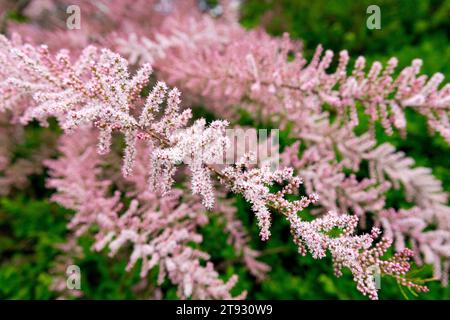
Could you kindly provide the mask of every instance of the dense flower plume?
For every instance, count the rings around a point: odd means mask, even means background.
[[[158,284],[162,284],[166,278],[178,286],[178,294],[180,298],[214,299],[232,299],[229,292],[238,279],[235,275],[226,283],[222,281],[210,261],[204,267],[201,261],[209,261],[209,254],[190,247],[189,242],[200,243],[202,238],[197,229],[208,222],[208,217],[200,204],[193,199],[181,201],[182,191],[177,188],[162,197],[148,190],[145,178],[148,165],[145,148],[139,148],[140,156],[135,166],[138,173],[127,180],[134,185],[128,191],[133,199],[126,210],[120,199],[120,191],[108,196],[108,189],[113,182],[105,178],[101,168],[102,159],[95,149],[96,136],[90,129],[81,129],[73,133],[63,136],[60,145],[61,157],[56,160],[50,160],[45,163],[50,169],[51,179],[48,180],[48,187],[58,190],[53,200],[68,208],[75,210],[76,214],[68,226],[78,236],[88,232],[89,228],[96,225],[100,229],[96,232],[93,250],[99,251],[108,246],[110,256],[114,256],[123,247],[130,243],[133,247],[126,270],[131,270],[138,260],[142,261],[140,274],[143,279],[155,265],[159,266]]]
[[[395,276],[402,285],[413,288],[418,291],[427,291],[426,287],[414,283],[401,276],[409,271],[409,257],[413,255],[412,251],[406,249],[396,254],[388,260],[380,260],[391,244],[389,240],[383,239],[372,247],[373,241],[377,238],[380,233],[380,229],[374,228],[371,233],[360,236],[352,236],[357,224],[357,218],[354,216],[337,215],[336,213],[330,212],[322,218],[319,218],[310,223],[301,221],[296,214],[290,214],[287,218],[291,224],[291,231],[295,241],[299,246],[299,252],[304,255],[309,248],[314,258],[320,258],[325,256],[328,249],[331,253],[333,260],[336,275],[341,276],[343,267],[349,268],[357,285],[358,290],[372,299],[377,299],[377,291],[376,284],[374,280],[374,275],[377,271],[381,274]],[[342,234],[337,237],[332,237],[325,234],[336,227],[342,229]],[[375,265],[378,270],[372,270]]]
[[[161,68],[171,82],[184,83],[188,89],[196,91],[201,95],[214,97],[230,104],[240,102],[245,97],[252,99],[255,105],[262,105],[262,112],[268,116],[283,112],[284,120],[298,121],[306,112],[321,113],[326,104],[337,114],[337,121],[350,128],[358,125],[357,104],[362,105],[371,122],[379,120],[387,134],[392,134],[394,128],[401,131],[405,131],[406,123],[404,109],[410,107],[427,117],[430,129],[437,131],[450,143],[450,125],[449,121],[450,99],[450,84],[438,89],[444,78],[442,74],[437,73],[430,78],[419,74],[422,61],[418,59],[413,61],[411,65],[401,70],[396,78],[392,77],[398,63],[396,58],[390,59],[384,69],[381,63],[375,62],[366,70],[366,62],[364,57],[358,57],[350,75],[348,71],[349,56],[347,51],[340,52],[337,66],[334,72],[328,73],[333,57],[333,52],[328,50],[324,54],[320,45],[310,63],[301,56],[296,56],[293,61],[288,61],[289,53],[298,51],[298,45],[286,35],[282,39],[276,40],[261,32],[253,31],[232,39],[226,45],[218,42],[191,50],[178,51],[167,59],[171,63],[163,64]]]
[[[225,197],[224,191],[240,195],[250,204],[258,225],[261,240],[270,240],[272,221],[281,216],[287,221],[300,254],[320,259],[330,253],[336,275],[340,276],[344,268],[349,269],[359,291],[372,299],[378,298],[373,271],[395,278],[398,283],[420,292],[428,289],[408,278],[409,259],[433,265],[435,277],[447,282],[450,257],[450,211],[447,194],[428,168],[417,167],[413,160],[387,143],[379,144],[374,137],[373,128],[379,123],[387,134],[406,133],[405,109],[410,108],[426,117],[430,130],[438,132],[450,143],[450,84],[442,86],[443,76],[438,73],[429,78],[419,74],[421,61],[415,59],[409,67],[396,71],[398,61],[393,57],[384,67],[377,61],[366,70],[366,60],[360,56],[350,68],[348,51],[342,51],[334,69],[332,52],[319,47],[309,63],[302,55],[302,43],[285,36],[277,39],[260,30],[245,31],[237,22],[237,1],[222,1],[221,12],[198,9],[195,1],[135,1],[129,11],[129,1],[93,4],[89,1],[78,1],[87,13],[83,18],[83,29],[72,32],[58,26],[58,8],[67,1],[53,0],[44,5],[35,0],[27,7],[30,24],[9,24],[10,37],[0,36],[0,110],[1,114],[0,149],[0,194],[25,183],[25,175],[42,169],[41,162],[57,153],[44,148],[34,156],[36,167],[12,163],[13,136],[35,119],[45,126],[55,117],[63,131],[58,146],[59,158],[44,161],[50,171],[46,187],[56,190],[52,200],[75,212],[68,225],[75,238],[88,234],[95,238],[92,251],[107,251],[112,258],[122,251],[128,252],[128,272],[139,265],[144,288],[152,268],[158,267],[158,286],[167,280],[176,286],[179,298],[218,299],[244,298],[246,293],[232,294],[231,290],[239,279],[234,275],[225,282],[207,253],[199,249],[203,239],[199,230],[209,223],[212,213],[222,221],[229,242],[252,275],[262,281],[271,267],[258,260],[260,253],[249,246],[249,235],[237,216],[231,200]],[[181,91],[153,78],[165,78],[170,85],[177,85],[189,101],[201,101],[220,117],[237,119],[237,105],[258,116],[253,120],[274,123],[282,129],[291,128],[290,135],[297,142],[285,148],[281,156],[283,167],[273,171],[268,165],[254,166],[251,153],[232,165],[223,165],[224,153],[231,143],[225,134],[229,121],[196,119],[191,110],[181,106]],[[386,191],[402,188],[412,209],[387,208]],[[354,133],[363,114],[368,117],[372,130],[360,135]],[[369,168],[367,177],[359,180],[358,172],[365,161]],[[375,226],[368,233],[358,234],[358,225],[364,229],[373,222]],[[390,258],[384,257],[392,242],[397,252]],[[305,209],[316,216],[310,221],[302,217]],[[122,160],[121,170],[115,163],[120,156]],[[143,10],[151,6],[155,12]]]
[[[366,71],[365,57],[358,57],[353,68],[349,71],[349,55],[345,50],[341,52],[334,71],[328,73],[334,54],[329,50],[324,53],[320,45],[310,63],[303,57],[301,51],[301,43],[290,39],[286,33],[281,39],[271,37],[261,30],[246,31],[233,23],[220,41],[204,41],[193,48],[182,50],[168,50],[165,58],[158,61],[155,66],[171,83],[178,85],[193,96],[207,102],[217,113],[228,117],[233,116],[233,106],[238,105],[280,126],[292,128],[292,135],[300,141],[284,151],[283,159],[286,166],[294,167],[304,179],[308,192],[320,194],[324,209],[345,212],[349,210],[361,217],[361,222],[364,227],[367,213],[375,213],[375,220],[380,222],[379,214],[385,207],[385,193],[391,188],[404,188],[406,199],[422,210],[415,211],[419,224],[436,225],[436,235],[443,246],[440,250],[431,249],[434,253],[426,260],[435,266],[435,275],[446,284],[447,273],[440,270],[447,267],[450,258],[448,194],[443,191],[441,183],[431,173],[431,169],[414,166],[414,161],[388,143],[378,145],[373,135],[375,124],[380,123],[385,132],[390,135],[397,129],[401,135],[406,136],[405,109],[410,108],[425,116],[430,130],[438,132],[450,143],[449,129],[450,89],[449,83],[440,87],[444,76],[438,73],[429,78],[425,75],[419,75],[421,60],[417,59],[393,76],[398,62],[396,58],[390,59],[384,69],[380,62],[373,63]],[[416,253],[422,252],[426,256],[428,232],[401,235],[400,242],[410,238],[418,245]],[[352,129],[359,124],[360,114],[357,109],[363,110],[369,120],[371,131],[358,137]],[[370,166],[369,178],[359,182],[354,176],[347,177],[344,171],[351,170],[356,174],[364,161],[368,161]],[[214,23],[216,30],[222,30],[223,21],[203,18]],[[300,142],[305,150],[299,159],[298,152]],[[418,256],[416,262],[423,261]]]

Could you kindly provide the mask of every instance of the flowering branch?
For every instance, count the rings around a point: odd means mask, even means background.
[[[219,163],[228,144],[224,131],[227,125],[227,121],[215,121],[208,125],[204,119],[196,120],[191,127],[186,125],[191,116],[190,109],[180,111],[180,92],[176,89],[169,90],[163,82],[157,82],[144,102],[139,95],[142,89],[148,84],[151,68],[148,64],[142,66],[134,77],[130,77],[126,60],[105,48],[99,52],[93,47],[87,47],[73,65],[70,61],[69,53],[63,50],[52,56],[45,47],[35,48],[29,45],[15,46],[2,36],[0,40],[1,57],[15,63],[7,67],[9,76],[1,82],[0,89],[6,97],[2,104],[4,108],[12,108],[14,102],[7,98],[14,96],[24,97],[31,96],[36,103],[24,111],[21,120],[24,124],[35,118],[45,125],[48,117],[56,117],[62,128],[69,132],[86,125],[95,126],[99,131],[98,153],[105,154],[110,150],[111,135],[114,131],[122,133],[126,142],[122,172],[125,177],[131,177],[136,157],[136,143],[139,139],[146,142],[150,150],[149,186],[167,196],[174,180],[175,168],[183,161],[187,162],[191,175],[192,193],[201,195],[206,208],[213,208],[214,198],[211,173],[215,174],[224,185],[250,202],[258,220],[262,240],[268,240],[270,233],[271,208],[283,214],[290,223],[294,239],[303,254],[307,248],[315,258],[322,258],[327,250],[331,251],[336,270],[347,267],[352,271],[359,291],[373,299],[378,297],[368,272],[368,263],[375,264],[386,274],[403,279],[410,265],[405,261],[412,253],[406,250],[385,261],[379,259],[390,243],[384,239],[371,250],[370,246],[379,233],[375,228],[370,235],[353,236],[357,219],[349,216],[330,214],[313,222],[302,221],[296,214],[319,199],[313,194],[295,201],[287,201],[286,195],[295,193],[302,180],[293,175],[293,170],[289,168],[272,172],[266,167],[251,169],[248,165],[249,158],[220,170],[211,164]],[[113,254],[126,240],[138,244],[140,238],[125,226],[139,208],[134,202],[123,216],[123,227],[108,234],[96,245],[100,249],[115,236],[110,245]],[[118,194],[106,201],[112,215],[117,211]],[[143,247],[137,246],[131,260],[130,268],[138,257],[145,256]],[[325,233],[335,227],[343,230],[343,234],[335,239]],[[192,283],[183,283],[184,297],[192,294]],[[85,224],[82,213],[70,225]],[[402,284],[422,290],[427,288],[401,280]],[[77,208],[72,200],[59,199],[67,206]],[[269,187],[277,184],[282,186],[281,191],[273,193]],[[67,190],[65,186],[54,180],[50,185]],[[202,257],[197,253],[187,250],[186,256]],[[108,225],[108,214],[97,223]],[[180,283],[176,275],[171,275],[172,281]],[[160,110],[165,99],[166,109]],[[167,265],[169,274],[173,269]],[[144,264],[144,272],[149,269]],[[89,224],[79,230],[83,231]]]
[[[394,128],[404,131],[406,127],[403,109],[410,107],[427,117],[430,129],[437,131],[450,143],[450,125],[449,121],[450,101],[450,84],[438,89],[444,78],[441,73],[437,73],[430,78],[419,74],[422,61],[416,58],[410,66],[400,71],[397,78],[392,77],[398,63],[397,58],[391,58],[384,70],[380,62],[373,63],[366,76],[365,70],[366,61],[364,57],[358,58],[351,74],[347,74],[349,56],[346,50],[340,52],[338,65],[334,73],[327,73],[333,59],[333,52],[328,49],[322,57],[323,48],[319,46],[309,64],[297,50],[298,45],[285,34],[283,40],[272,39],[264,32],[253,31],[239,34],[225,45],[217,42],[198,47],[192,50],[174,50],[158,67],[167,77],[171,83],[184,83],[186,88],[201,95],[219,98],[228,105],[243,101],[245,96],[264,107],[261,111],[266,115],[283,113],[287,120],[296,121],[305,108],[318,114],[324,111],[323,106],[328,105],[337,113],[338,119],[351,129],[358,124],[357,103],[361,104],[372,122],[379,120],[387,133],[392,134]],[[291,62],[289,56],[293,51],[296,56]]]
[[[169,50],[163,59],[157,62],[156,67],[170,83],[180,85],[184,91],[207,102],[218,114],[229,116],[235,105],[243,107],[258,116],[256,120],[273,120],[282,127],[292,128],[291,133],[296,139],[300,139],[305,150],[300,160],[298,156],[298,144],[284,152],[285,164],[298,170],[304,178],[308,192],[320,194],[323,211],[334,210],[344,212],[350,210],[361,218],[361,223],[364,228],[367,213],[374,213],[375,222],[380,223],[380,212],[385,207],[385,192],[391,188],[404,187],[407,201],[412,202],[422,210],[414,211],[419,221],[428,225],[437,223],[435,237],[439,237],[443,243],[448,243],[450,209],[448,205],[448,195],[428,168],[414,167],[414,160],[406,156],[387,143],[378,146],[372,132],[358,137],[352,130],[359,122],[358,105],[368,114],[372,130],[378,119],[387,134],[392,134],[395,127],[405,136],[406,130],[405,108],[412,108],[427,118],[430,129],[439,132],[449,142],[450,85],[446,84],[439,89],[444,77],[438,73],[429,78],[419,74],[422,61],[416,58],[410,66],[398,72],[399,76],[393,77],[398,63],[396,58],[390,59],[384,70],[380,62],[375,62],[366,73],[364,56],[358,58],[352,71],[347,71],[349,59],[347,51],[341,51],[336,71],[329,72],[333,56],[331,50],[324,53],[320,45],[310,63],[305,59],[299,49],[302,45],[285,35],[280,39],[272,37],[263,31],[247,31],[234,25],[228,29],[226,41],[211,41],[181,50]],[[440,271],[450,260],[450,249],[433,251],[434,273],[446,284],[447,274]],[[370,165],[369,178],[359,182],[354,176],[347,177],[343,169],[359,170],[362,161],[368,161]],[[424,244],[419,248],[428,248],[429,238],[426,233],[402,234],[400,239],[412,237],[412,241]],[[223,30],[221,22],[210,20],[217,30]],[[415,250],[425,255],[426,249]],[[422,261],[418,255],[416,262]]]

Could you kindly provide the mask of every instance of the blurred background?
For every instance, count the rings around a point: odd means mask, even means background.
[[[440,71],[450,80],[450,0],[341,0],[337,1],[325,0],[243,0],[241,15],[242,25],[248,28],[262,27],[275,36],[288,31],[293,38],[303,39],[306,57],[310,57],[318,44],[335,51],[347,49],[353,59],[362,54],[372,63],[375,59],[385,63],[392,55],[398,57],[401,67],[408,65],[414,57],[424,60],[423,72],[429,74]],[[23,190],[18,189],[6,196],[0,197],[0,299],[51,299],[57,296],[50,289],[52,281],[52,269],[60,251],[55,244],[65,242],[67,217],[70,212],[46,200],[52,192],[44,188],[45,172],[36,172],[29,177],[29,187]],[[248,205],[241,199],[237,199],[239,215],[252,236],[252,246],[262,251],[262,259],[273,268],[265,282],[257,283],[242,266],[226,262],[233,260],[233,248],[227,244],[225,235],[212,216],[212,223],[203,229],[205,251],[213,253],[212,262],[218,261],[218,269],[227,277],[236,272],[240,278],[236,291],[247,290],[251,299],[365,299],[356,289],[349,273],[340,278],[334,277],[331,261],[317,261],[309,257],[299,257],[295,246],[289,239],[288,227],[281,222],[274,224],[271,241],[263,244],[259,240],[257,227],[248,214]],[[91,239],[81,239],[85,257],[76,262],[83,271],[82,288],[85,299],[136,299],[131,288],[139,281],[139,271],[125,272],[126,260],[119,255],[112,259],[90,251]],[[446,191],[450,193],[450,150],[441,137],[428,135],[424,119],[408,112],[408,139],[404,140],[397,136],[388,137],[380,132],[378,136],[379,141],[389,141],[415,159],[417,165],[433,168],[433,174],[443,182]],[[394,281],[382,278],[380,299],[450,299],[450,289],[441,287],[438,281],[430,283],[430,292],[417,296],[403,292]],[[40,146],[41,140],[48,132],[58,130],[53,127],[46,129],[31,126],[25,131],[26,140],[16,148],[17,158],[33,154]],[[381,30],[366,29],[366,8],[370,5],[378,5],[381,9]],[[163,284],[168,298],[176,298],[175,289],[169,284]],[[8,12],[8,18],[20,21],[25,18],[14,12]],[[425,277],[429,276],[431,270],[426,267],[415,271]],[[388,197],[389,201],[398,201],[394,193]]]

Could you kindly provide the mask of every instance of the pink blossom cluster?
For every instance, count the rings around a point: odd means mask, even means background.
[[[439,73],[429,78],[419,74],[421,62],[417,60],[394,76],[397,60],[391,58],[384,69],[377,61],[365,72],[365,59],[359,56],[350,72],[348,66],[349,54],[345,51],[340,52],[336,71],[329,72],[334,54],[319,47],[309,63],[302,55],[302,43],[286,36],[275,38],[260,30],[245,30],[238,23],[236,1],[222,1],[223,13],[219,18],[199,11],[195,1],[175,1],[163,10],[158,1],[120,1],[108,2],[72,1],[84,8],[83,29],[72,32],[61,26],[59,9],[68,3],[62,0],[32,1],[26,10],[32,21],[24,25],[10,24],[7,29],[20,33],[7,38],[0,35],[0,109],[25,125],[36,118],[43,125],[54,116],[65,131],[59,144],[60,158],[44,162],[51,169],[47,187],[58,190],[52,200],[76,212],[69,224],[77,237],[97,226],[93,251],[107,248],[111,256],[131,246],[128,269],[132,269],[140,260],[142,281],[153,267],[159,266],[158,285],[167,279],[177,286],[179,298],[232,298],[230,291],[238,279],[234,276],[224,283],[206,253],[189,245],[203,241],[197,230],[209,222],[204,208],[215,211],[222,217],[229,239],[253,275],[261,280],[270,268],[256,259],[259,254],[248,246],[248,236],[231,205],[221,195],[223,186],[233,193],[242,195],[251,205],[259,226],[261,240],[269,240],[273,213],[282,214],[290,224],[292,236],[301,254],[309,253],[318,260],[330,252],[337,276],[343,267],[350,269],[359,291],[373,299],[378,297],[371,270],[375,267],[384,275],[393,277],[401,284],[419,291],[427,289],[408,280],[409,258],[434,265],[435,276],[446,282],[450,257],[450,211],[447,194],[429,169],[415,166],[414,161],[388,143],[378,144],[372,132],[357,136],[353,129],[359,123],[358,109],[366,112],[372,126],[379,121],[387,134],[406,133],[405,109],[410,108],[426,117],[431,130],[438,132],[450,143],[450,85],[440,86],[444,77]],[[251,155],[230,166],[216,166],[229,143],[225,133],[229,121],[217,120],[208,124],[204,119],[192,120],[191,110],[181,107],[180,91],[160,81],[152,83],[153,69],[171,84],[179,86],[190,101],[202,101],[219,116],[235,119],[237,106],[256,114],[255,121],[271,121],[283,129],[294,124],[290,134],[297,142],[283,151],[283,168],[272,172],[267,166],[251,167]],[[386,190],[403,187],[406,198],[416,206],[410,210],[386,209]],[[123,155],[122,176],[113,171],[106,174],[103,162],[118,155]],[[172,187],[177,177],[187,172],[192,196]],[[376,228],[364,235],[356,235],[358,221],[363,229],[371,218],[384,232],[384,238],[375,243],[381,232]],[[312,221],[303,220],[299,214],[313,203],[317,217]],[[6,164],[9,150],[0,154],[0,169],[15,177]],[[356,177],[363,162],[369,163],[369,176],[361,180]],[[124,150],[115,150],[112,142],[119,132],[124,141]],[[382,259],[393,240],[398,253],[389,259]],[[299,195],[298,189],[303,183],[308,195]],[[132,201],[126,208],[121,201],[124,195]],[[122,191],[108,192],[113,185],[123,187]],[[336,237],[329,233],[336,228],[341,231]],[[413,252],[405,246],[410,239]],[[436,225],[435,230],[427,230],[428,225]],[[202,207],[195,195],[200,195]]]
[[[26,45],[22,48],[13,47],[7,39],[3,39],[5,55],[9,54],[21,71],[17,71],[4,81],[3,90],[16,90],[24,95],[31,95],[36,103],[25,110],[21,120],[25,123],[34,118],[45,124],[48,117],[55,116],[70,137],[75,135],[74,131],[87,125],[97,128],[99,132],[98,152],[103,153],[109,149],[111,131],[120,131],[125,137],[123,176],[129,177],[135,164],[137,151],[136,144],[138,139],[146,141],[150,150],[150,187],[154,187],[156,180],[162,185],[161,196],[167,196],[171,186],[176,167],[186,157],[192,157],[188,164],[192,178],[192,192],[202,195],[205,207],[213,207],[213,186],[209,176],[212,172],[232,191],[242,195],[250,202],[257,217],[262,239],[267,240],[269,236],[270,219],[269,206],[286,215],[292,215],[318,200],[315,194],[290,202],[284,198],[300,185],[301,179],[293,176],[293,169],[288,169],[272,172],[266,167],[247,170],[245,160],[222,170],[210,165],[217,157],[222,156],[227,142],[224,132],[227,122],[214,121],[208,127],[202,118],[189,127],[185,127],[190,116],[190,110],[179,111],[179,92],[175,89],[168,93],[166,107],[159,117],[154,116],[166,94],[167,87],[161,83],[156,84],[145,100],[139,103],[137,94],[145,85],[152,69],[146,64],[132,78],[128,73],[127,62],[118,55],[105,49],[98,53],[91,47],[86,48],[74,66],[70,62],[70,58],[64,50],[52,57],[44,46],[39,49]],[[138,212],[138,200],[132,202],[129,209],[118,218],[117,211],[121,209],[118,192],[109,197],[101,196],[109,185],[108,181],[95,182],[97,162],[92,159],[75,163],[79,167],[69,169],[80,180],[84,176],[77,173],[89,164],[92,169],[86,171],[88,181],[79,181],[77,189],[60,170],[57,162],[47,161],[56,179],[49,180],[49,186],[62,190],[53,199],[66,207],[77,209],[77,214],[68,225],[76,230],[75,235],[82,235],[94,222],[110,232],[100,232],[94,249],[100,250],[108,244],[113,255],[128,240],[135,244],[130,260],[129,269],[133,266],[139,258],[143,259],[142,277],[158,262],[161,255],[172,253],[174,248],[163,246],[188,239],[197,242],[201,239],[188,232],[189,227],[178,222],[181,232],[165,233],[151,240],[162,243],[161,253],[153,254],[156,244],[148,246],[148,237],[140,237],[135,228],[151,230],[147,224],[155,222],[156,218],[142,221],[133,218]],[[176,267],[170,259],[166,269],[160,266],[162,280],[167,272],[174,283],[183,282],[179,294],[181,298],[192,295],[194,279],[180,280],[177,273],[171,274]],[[179,249],[183,258],[208,258],[191,248]],[[270,193],[269,186],[275,183],[281,184],[288,181],[281,191]],[[71,195],[72,191],[81,192],[81,196],[94,195],[96,200],[90,201]],[[178,212],[174,209],[173,214],[179,219],[185,218],[186,210]],[[62,171],[67,168],[68,159],[64,159]],[[132,114],[141,108],[139,119]],[[196,263],[184,271],[202,266]],[[205,298],[209,296],[202,292],[197,297]],[[101,189],[93,191],[87,189],[96,186]],[[71,154],[67,157],[75,160],[75,155]],[[116,225],[120,226],[115,230],[108,230]],[[146,255],[152,255],[151,259],[147,262]],[[205,271],[214,272],[208,266]],[[82,141],[77,134],[76,141]],[[180,134],[179,128],[186,129]],[[78,207],[77,203],[87,205]],[[38,82],[37,87],[31,81]],[[71,187],[65,187],[68,182]]]
[[[107,247],[111,257],[128,246],[132,246],[127,268],[129,272],[140,260],[140,275],[144,279],[150,270],[159,265],[158,285],[168,279],[178,287],[178,297],[183,298],[212,299],[232,299],[230,291],[238,279],[235,275],[225,283],[219,278],[219,274],[215,271],[207,253],[191,247],[189,243],[201,243],[202,237],[197,230],[209,221],[206,212],[198,202],[183,195],[181,190],[174,189],[163,197],[149,191],[145,178],[148,167],[145,147],[140,145],[138,158],[135,164],[137,174],[127,178],[128,187],[125,195],[133,199],[127,208],[121,201],[121,192],[117,191],[110,196],[108,190],[113,182],[106,178],[102,165],[104,161],[96,151],[95,142],[97,138],[95,132],[88,128],[84,128],[63,136],[59,148],[62,155],[56,160],[49,160],[44,163],[50,168],[50,178],[47,183],[49,188],[54,188],[58,191],[53,197],[54,201],[76,212],[70,222],[69,227],[77,237],[90,232],[95,225],[99,229],[94,233],[95,241],[91,249],[100,251]],[[237,298],[246,296],[244,292]],[[203,261],[207,262],[204,267]]]
[[[380,230],[376,228],[372,229],[371,233],[360,236],[353,236],[358,220],[356,216],[340,215],[330,211],[328,214],[311,222],[301,221],[296,214],[290,214],[287,218],[291,224],[291,231],[295,241],[299,247],[299,252],[304,255],[309,250],[315,258],[324,258],[328,249],[331,253],[336,275],[341,276],[343,267],[350,268],[359,291],[373,299],[377,299],[377,288],[374,280],[375,272],[379,271],[379,275],[389,275],[398,278],[401,284],[415,289],[419,291],[427,291],[426,287],[414,283],[401,276],[409,271],[409,257],[413,255],[412,251],[406,249],[401,251],[388,260],[380,260],[391,245],[390,241],[384,238],[372,247],[374,240],[380,235]],[[336,237],[326,234],[338,227],[342,233]],[[379,269],[373,270],[374,265]]]
[[[299,158],[298,153],[299,147],[297,143],[286,149],[282,157],[285,164],[292,166],[302,173],[307,191],[316,193],[320,195],[323,209],[344,212],[350,211],[360,217],[360,222],[364,228],[370,213],[376,224],[383,227],[385,237],[395,240],[397,250],[402,250],[410,240],[414,247],[416,263],[422,264],[423,260],[420,255],[428,257],[425,261],[434,265],[434,276],[446,284],[448,272],[441,272],[447,267],[450,256],[449,238],[450,234],[449,225],[450,208],[448,206],[448,194],[443,190],[441,182],[432,175],[430,169],[422,167],[415,167],[414,160],[408,157],[402,152],[396,151],[394,147],[387,143],[377,145],[375,140],[368,134],[358,137],[349,134],[326,137],[321,144],[311,144]],[[386,191],[391,188],[403,189],[407,201],[411,202],[417,208],[411,212],[408,223],[416,232],[410,232],[409,228],[401,228],[396,232],[390,232],[395,225],[403,223],[404,218],[399,214],[392,213],[389,220],[383,217],[386,210],[393,212],[398,211],[391,208],[386,208]],[[344,170],[353,170],[356,174],[364,160],[368,162],[370,177],[359,181],[352,175],[346,177]],[[336,149],[344,156],[341,161],[336,161]],[[436,241],[441,244],[439,248],[431,244]],[[431,230],[426,226],[434,226]]]
[[[404,188],[406,200],[422,209],[415,212],[420,225],[435,225],[441,241],[447,249],[434,251],[435,276],[446,282],[447,275],[439,271],[447,265],[450,258],[448,243],[450,209],[448,205],[448,195],[428,168],[416,167],[414,161],[388,143],[379,145],[371,132],[359,136],[352,130],[359,122],[358,108],[363,110],[368,117],[372,129],[378,121],[387,134],[393,134],[394,129],[406,136],[406,119],[403,110],[410,108],[426,117],[430,130],[438,132],[450,143],[449,132],[450,89],[449,84],[441,86],[443,75],[438,73],[429,78],[419,73],[422,62],[417,58],[410,66],[396,72],[397,58],[390,59],[385,68],[378,62],[373,63],[367,71],[364,57],[358,57],[353,68],[348,71],[349,54],[345,51],[340,52],[337,66],[334,72],[327,72],[332,62],[333,53],[318,47],[314,56],[309,62],[302,56],[301,43],[290,39],[287,33],[280,39],[270,36],[262,30],[247,31],[235,24],[229,24],[228,33],[215,41],[204,41],[191,48],[167,50],[165,57],[156,62],[155,67],[170,83],[178,85],[193,98],[204,101],[219,114],[228,117],[232,116],[235,105],[258,115],[255,120],[270,120],[281,127],[292,127],[292,137],[299,141],[286,150],[283,157],[286,166],[294,167],[302,176],[309,193],[316,193],[320,195],[324,211],[332,210],[342,212],[350,211],[360,217],[364,228],[367,213],[375,213],[374,218],[379,224],[381,211],[385,209],[385,194],[392,188]],[[368,161],[370,167],[369,178],[359,181],[355,177],[364,161]],[[429,237],[415,233],[401,236],[402,241],[412,237],[413,241],[425,242]],[[223,21],[204,16],[216,29],[223,31]],[[298,153],[300,143],[304,151],[299,158]],[[344,173],[350,169],[354,173],[349,177]],[[179,29],[176,25],[171,32],[178,33]],[[415,253],[427,254],[419,249]]]
[[[298,52],[298,44],[290,40],[287,34],[281,39],[273,39],[263,32],[251,31],[232,38],[225,44],[218,42],[201,46],[193,50],[172,50],[172,54],[168,54],[167,63],[161,63],[159,67],[171,83],[184,83],[184,87],[201,95],[219,99],[229,105],[238,103],[246,98],[252,99],[249,107],[258,107],[267,116],[278,116],[282,113],[282,121],[296,121],[312,113],[318,115],[324,111],[323,107],[327,105],[337,114],[337,121],[350,128],[358,125],[357,105],[361,105],[372,123],[379,120],[386,132],[391,135],[394,128],[404,132],[406,125],[404,109],[410,107],[427,117],[430,129],[437,131],[450,143],[450,125],[449,120],[450,98],[450,84],[438,89],[444,78],[442,74],[437,73],[430,78],[419,74],[422,61],[418,59],[414,60],[410,66],[402,69],[396,79],[392,76],[398,63],[396,58],[390,59],[385,68],[378,62],[373,63],[365,74],[366,62],[364,57],[358,57],[352,71],[348,74],[349,55],[345,50],[340,53],[336,70],[331,73],[327,71],[332,62],[334,52],[327,50],[322,56],[323,50],[320,45],[310,63],[298,53],[292,61],[287,61],[291,52]]]

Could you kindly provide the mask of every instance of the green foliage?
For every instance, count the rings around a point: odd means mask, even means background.
[[[66,231],[64,216],[68,211],[44,200],[32,200],[18,197],[12,199],[0,198],[0,299],[47,299],[55,296],[48,288],[53,279],[49,274],[49,268],[58,253],[55,244],[63,242]]]
[[[242,22],[246,27],[254,27],[263,24],[270,33],[277,35],[287,31],[293,38],[303,39],[307,53],[311,54],[320,42],[325,48],[337,51],[346,49],[353,55],[371,56],[375,54],[386,57],[393,55],[399,56],[400,60],[411,55],[423,58],[433,71],[450,71],[449,66],[445,66],[448,55],[448,37],[450,33],[450,0],[362,0],[358,1],[346,0],[335,1],[323,0],[313,1],[291,0],[246,0],[243,7]],[[379,5],[381,12],[381,30],[370,30],[366,27],[367,9],[369,5]],[[426,53],[432,54],[431,58],[439,58],[435,61],[430,61]],[[444,52],[441,50],[433,51],[439,48],[446,48]],[[443,70],[442,65],[448,69]]]

